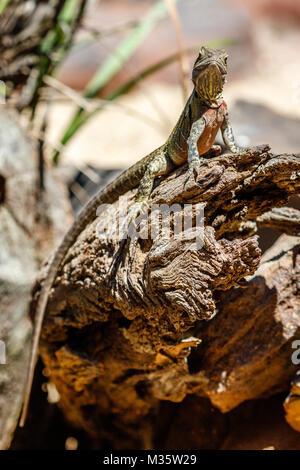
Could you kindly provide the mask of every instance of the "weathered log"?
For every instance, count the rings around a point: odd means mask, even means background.
[[[0,449],[6,449],[10,444],[17,422],[23,398],[23,392],[26,376],[29,351],[31,326],[28,317],[28,307],[32,285],[39,267],[39,261],[52,250],[64,233],[66,225],[71,223],[72,218],[67,194],[64,187],[51,171],[47,172],[46,183],[47,192],[38,198],[37,187],[36,155],[33,144],[25,136],[16,120],[4,113],[0,113],[0,242],[1,249],[0,262],[0,364]]]
[[[272,449],[277,450],[300,450],[300,442],[299,433],[292,429],[285,420],[282,404],[285,396],[281,394],[265,399],[249,400],[228,413],[222,413],[211,405],[209,401],[194,394],[186,397],[181,403],[161,402],[157,417],[155,431],[155,448],[160,449],[193,450],[197,449],[250,450]]]
[[[59,404],[66,416],[73,424],[86,430],[101,447],[108,442],[115,447],[151,447],[152,417],[162,399],[180,403],[189,393],[209,398],[214,405],[224,412],[249,399],[270,395],[286,389],[297,368],[291,361],[290,342],[297,337],[300,321],[294,282],[299,257],[295,257],[298,238],[282,239],[274,248],[274,254],[263,263],[254,278],[261,256],[256,231],[258,218],[275,207],[287,205],[289,196],[300,193],[300,161],[297,155],[271,155],[268,146],[261,146],[237,155],[223,155],[209,160],[200,168],[196,182],[192,178],[184,187],[186,166],[179,168],[156,187],[152,194],[151,204],[200,204],[204,205],[205,225],[194,230],[190,229],[173,238],[164,230],[153,239],[140,239],[121,252],[119,240],[99,237],[99,228],[111,227],[115,214],[121,212],[119,202],[110,207],[84,231],[70,250],[58,275],[50,297],[42,335],[41,355],[61,397]],[[202,247],[190,250],[191,243],[202,234]],[[120,255],[118,269],[110,269],[116,254]],[[131,201],[134,191],[121,198],[123,203]],[[32,304],[33,309],[40,289],[37,283]]]
[[[249,281],[246,287],[234,289],[227,293],[219,292],[219,311],[214,321],[202,326],[199,334],[203,340],[203,346],[196,351],[191,359],[194,366],[192,370],[194,377],[191,381],[192,386],[197,387],[196,383],[199,379],[199,393],[210,398],[211,402],[223,412],[229,411],[246,400],[269,396],[287,390],[290,382],[297,370],[297,364],[293,364],[292,357],[293,351],[292,344],[300,335],[300,304],[297,286],[297,277],[299,283],[300,265],[300,258],[297,254],[300,238],[283,235],[264,256],[260,266],[253,277]]]
[[[289,207],[284,207],[282,208],[276,208],[268,212],[257,218],[258,226],[262,226],[278,230],[287,234],[291,235],[300,236],[300,211],[296,209]]]

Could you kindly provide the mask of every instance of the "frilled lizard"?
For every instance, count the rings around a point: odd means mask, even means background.
[[[43,283],[37,304],[35,325],[23,408],[19,426],[24,426],[29,401],[35,366],[38,354],[39,340],[49,294],[58,271],[68,251],[79,235],[96,217],[96,210],[100,204],[112,203],[129,190],[138,187],[134,203],[127,217],[127,223],[135,219],[150,196],[155,178],[169,173],[176,167],[187,161],[189,166],[188,178],[197,172],[197,168],[205,159],[205,154],[209,151],[220,152],[220,146],[213,146],[217,132],[221,129],[224,142],[227,148],[235,154],[238,150],[228,118],[227,106],[222,95],[227,73],[227,51],[202,47],[193,68],[192,77],[194,88],[177,123],[165,144],[160,147],[145,157],[123,173],[91,199],[83,209],[56,251],[49,265],[47,275]]]

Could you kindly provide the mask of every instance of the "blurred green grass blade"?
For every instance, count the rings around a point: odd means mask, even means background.
[[[160,0],[149,11],[144,18],[124,40],[122,40],[115,50],[98,70],[88,84],[85,90],[85,98],[93,98],[122,67],[127,60],[131,57],[142,42],[165,15],[167,11],[167,7],[164,0]]]
[[[78,15],[80,7],[80,2],[77,1],[79,0],[66,0],[65,4],[60,12],[58,17],[59,21],[64,22],[68,24],[72,23],[72,22]]]
[[[65,34],[63,30],[63,24],[71,26],[73,22],[77,19],[79,13],[80,7],[80,2],[77,0],[66,0],[58,16],[57,24],[56,24],[54,29],[49,31],[49,32],[43,41],[41,45],[41,50],[42,54],[48,54],[52,52],[54,48],[58,43],[63,45],[65,38]]]
[[[121,69],[124,64],[134,53],[143,41],[158,23],[167,13],[167,6],[164,0],[159,0],[126,38],[119,43],[115,50],[105,62],[100,67],[86,87],[83,95],[88,99],[95,97],[99,92],[117,72]],[[87,120],[82,118],[82,114],[87,114],[83,109],[79,108],[76,113],[63,136],[61,140],[61,144],[65,145],[74,134],[79,127]],[[57,165],[60,153],[56,151],[53,156],[53,163]],[[177,2],[181,0],[176,0]]]
[[[149,67],[105,97],[103,98],[109,102],[128,92],[136,86],[138,82],[157,72],[163,68],[179,59],[179,54],[175,53]],[[61,140],[61,145],[66,145],[68,141],[72,138],[79,128],[87,122],[93,116],[105,108],[106,104],[102,104],[90,113],[81,108],[74,117],[66,132]],[[185,53],[189,55],[196,53],[200,48],[201,46],[206,45],[212,47],[223,47],[235,44],[235,41],[231,39],[221,39],[217,40],[213,40],[202,43],[199,45],[186,49]],[[60,152],[56,151],[53,157],[53,162],[57,165]]]
[[[89,38],[78,41],[71,46],[72,51],[82,50],[83,48],[87,47],[104,38],[123,32],[128,32],[133,29],[136,28],[139,23],[138,21],[128,21],[123,24],[107,29],[102,30],[104,31],[90,31],[91,36]]]
[[[56,23],[52,29],[48,31],[45,38],[41,41],[40,50],[39,75],[35,83],[34,98],[31,104],[31,119],[34,118],[39,99],[38,92],[42,84],[44,75],[52,73],[65,55],[70,46],[73,32],[76,25],[82,16],[87,0],[65,0],[60,8]]]
[[[7,6],[8,6],[11,1],[12,0],[0,0],[0,14],[2,14],[5,10]]]

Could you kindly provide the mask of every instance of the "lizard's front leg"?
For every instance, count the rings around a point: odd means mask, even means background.
[[[143,210],[147,203],[152,190],[155,178],[162,175],[169,173],[174,166],[170,158],[165,151],[161,151],[150,161],[139,186],[135,199],[135,203],[131,206],[121,228],[121,233],[127,233],[130,225],[137,217]]]
[[[229,118],[228,112],[226,112],[223,122],[221,126],[221,130],[224,143],[229,150],[234,153],[237,153],[242,150],[237,145],[235,141],[232,128],[230,123]]]
[[[188,162],[189,168],[186,179],[184,185],[188,181],[193,172],[196,177],[197,169],[204,158],[200,158],[198,148],[198,141],[205,129],[206,125],[205,119],[202,117],[194,122],[191,127],[190,134],[187,141],[188,149]]]

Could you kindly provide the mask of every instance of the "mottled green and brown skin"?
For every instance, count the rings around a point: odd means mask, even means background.
[[[165,144],[151,153],[124,172],[115,180],[98,193],[83,209],[79,216],[65,236],[61,244],[56,251],[48,269],[48,273],[43,283],[37,306],[35,326],[23,408],[19,426],[24,426],[28,407],[36,360],[37,360],[39,339],[49,294],[58,271],[68,251],[84,228],[95,219],[98,206],[102,204],[112,203],[117,200],[119,196],[138,186],[135,203],[131,208],[126,220],[127,225],[134,219],[141,210],[142,205],[146,203],[151,193],[154,181],[157,176],[168,174],[173,168],[188,161],[189,167],[188,178],[193,174],[204,159],[203,155],[210,150],[213,146],[217,132],[221,128],[224,142],[228,149],[234,152],[238,151],[229,122],[226,104],[222,96],[223,86],[226,80],[227,68],[227,53],[223,50],[217,50],[203,47],[194,65],[192,77],[194,88],[177,123]]]

